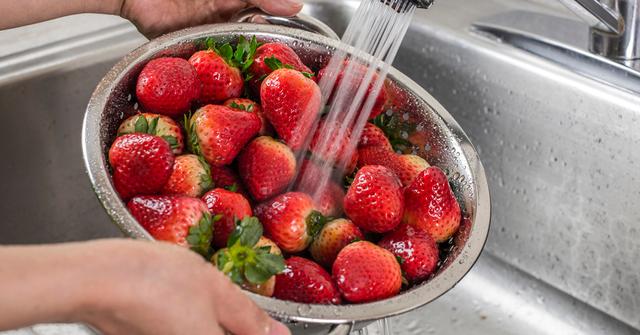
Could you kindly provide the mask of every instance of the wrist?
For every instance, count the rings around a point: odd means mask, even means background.
[[[125,0],[92,0],[88,1],[81,1],[84,7],[80,12],[91,13],[118,15],[118,17],[121,13],[121,9]]]

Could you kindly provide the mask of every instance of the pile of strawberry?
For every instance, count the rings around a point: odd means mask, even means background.
[[[188,59],[164,57],[149,61],[138,76],[135,95],[141,111],[123,121],[109,151],[114,186],[135,218],[154,238],[190,248],[206,257],[237,284],[259,294],[297,302],[321,304],[362,303],[394,296],[404,287],[425,281],[435,272],[439,263],[439,243],[448,241],[460,226],[460,208],[444,173],[417,155],[397,153],[389,139],[394,135],[374,124],[390,116],[391,112],[382,113],[388,100],[386,89],[380,93],[361,137],[344,141],[358,141],[358,150],[352,157],[342,157],[349,162],[347,170],[331,181],[316,200],[299,191],[288,191],[295,182],[298,170],[313,174],[319,160],[324,160],[329,153],[316,150],[314,145],[328,125],[322,120],[304,160],[297,163],[296,156],[313,124],[321,115],[321,95],[316,76],[287,45],[279,43],[258,44],[255,38],[248,40],[240,37],[235,47],[228,44],[217,46],[211,41]]]

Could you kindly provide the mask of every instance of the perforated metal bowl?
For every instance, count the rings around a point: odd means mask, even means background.
[[[485,172],[473,145],[453,118],[432,96],[400,72],[392,68],[388,77],[393,88],[393,109],[415,123],[417,129],[408,139],[420,144],[418,153],[430,163],[446,171],[463,210],[463,222],[454,239],[454,246],[434,277],[392,298],[366,304],[334,306],[300,304],[269,298],[246,292],[261,307],[277,318],[290,322],[295,333],[325,334],[330,331],[335,334],[348,332],[353,326],[358,327],[374,320],[406,312],[428,303],[451,289],[471,268],[481,253],[487,237],[490,221],[490,200]],[[86,167],[97,196],[112,219],[128,236],[141,239],[153,239],[130,214],[114,189],[107,165],[107,151],[116,135],[116,130],[121,121],[134,113],[135,98],[133,94],[137,75],[149,60],[162,56],[189,57],[204,38],[211,37],[217,40],[234,42],[239,36],[255,36],[261,41],[278,41],[290,45],[312,69],[316,70],[327,61],[333,51],[339,49],[350,51],[349,47],[333,39],[302,30],[275,26],[240,23],[236,24],[208,25],[184,30],[160,37],[131,52],[110,70],[97,87],[88,105],[83,126],[83,150]]]

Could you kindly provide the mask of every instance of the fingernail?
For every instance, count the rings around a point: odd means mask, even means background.
[[[272,320],[268,334],[269,335],[291,335],[291,333],[289,329],[283,324],[277,321],[273,320]]]

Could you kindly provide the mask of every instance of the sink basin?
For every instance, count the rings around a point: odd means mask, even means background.
[[[530,13],[572,23],[565,26],[580,29],[581,25],[552,1],[485,0],[481,1],[450,0],[437,2],[431,10],[417,13],[394,65],[424,87],[450,111],[477,147],[488,174],[493,202],[492,228],[485,252],[471,272],[451,291],[429,305],[390,320],[392,334],[640,334],[640,262],[640,236],[639,175],[636,168],[640,163],[640,98],[634,93],[592,78],[546,58],[477,31],[474,24],[494,21],[506,26],[509,13]],[[126,23],[0,59],[0,100],[5,120],[0,126],[0,150],[5,157],[0,167],[1,212],[0,243],[44,243],[121,236],[102,209],[92,191],[82,163],[80,141],[82,115],[95,84],[118,59],[145,40]],[[324,21],[341,34],[358,1],[309,0],[304,11]],[[546,29],[567,39],[578,40],[576,30],[563,32],[554,24],[542,25],[532,22],[531,33],[542,34]],[[46,334],[47,327],[38,327],[25,334]],[[528,15],[514,22],[524,24]]]

